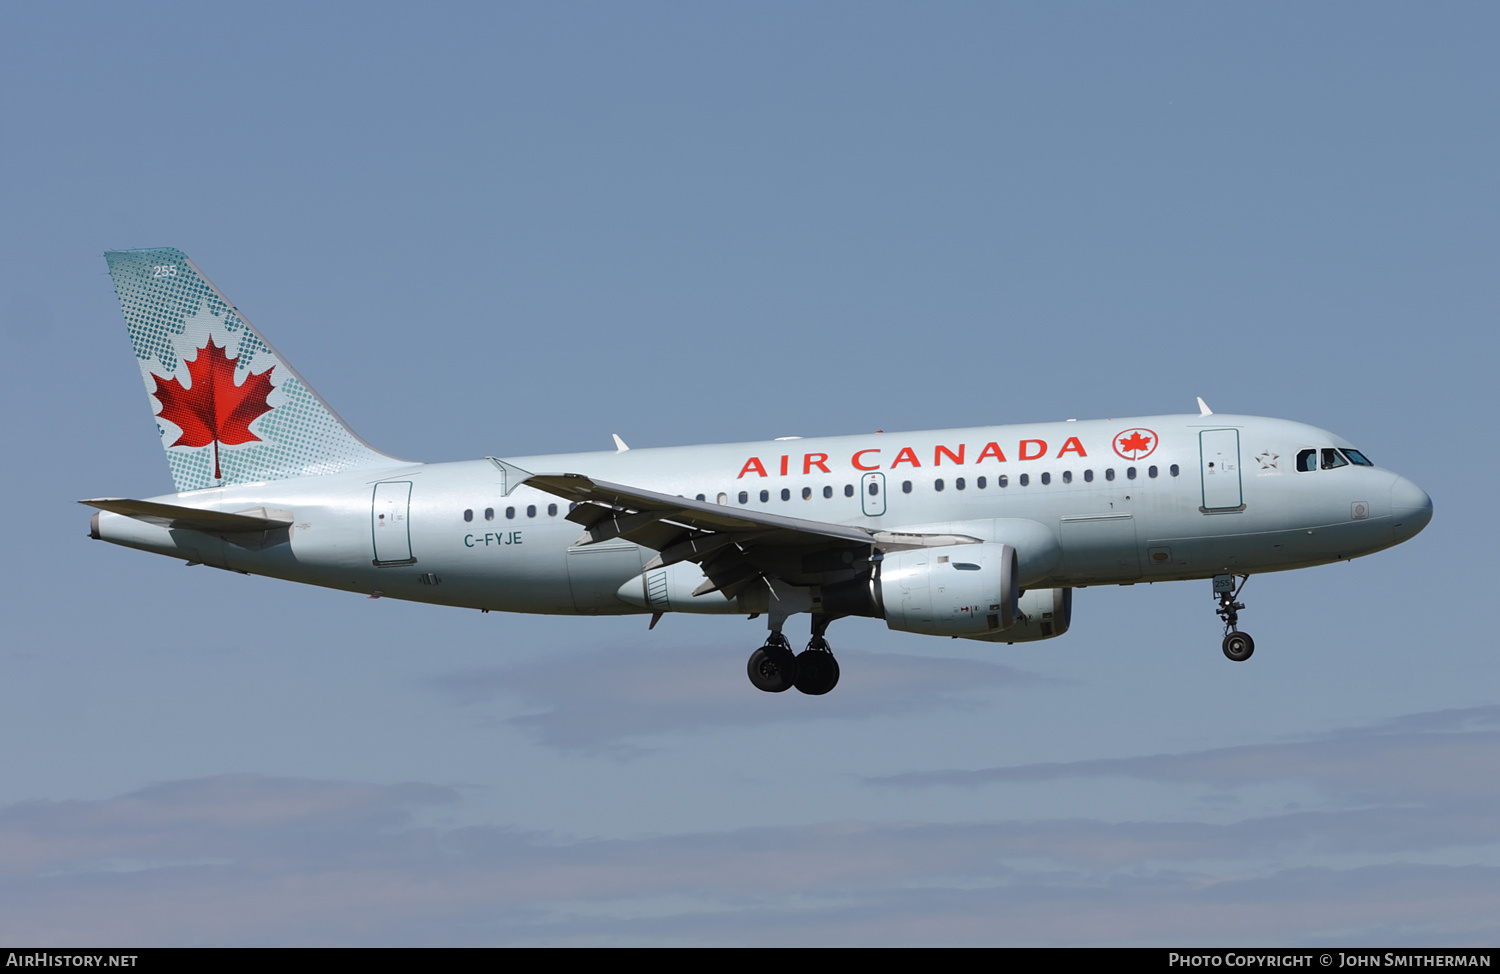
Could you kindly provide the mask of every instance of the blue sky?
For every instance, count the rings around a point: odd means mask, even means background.
[[[1492,944],[1500,935],[1500,663],[1490,641],[1497,293],[1497,12],[1482,4],[402,5],[57,4],[8,8],[0,51],[0,332],[15,362],[0,390],[8,550],[0,591],[0,940],[32,944]],[[90,542],[82,497],[162,494],[171,486],[101,253],[151,245],[183,248],[363,436],[393,454],[432,460],[637,446],[1191,411],[1199,394],[1217,410],[1294,418],[1336,431],[1434,496],[1435,521],[1408,545],[1351,563],[1250,580],[1243,619],[1259,650],[1244,666],[1223,660],[1208,582],[1082,590],[1066,637],[1018,648],[926,639],[847,619],[830,630],[844,679],[828,698],[754,693],[742,668],[762,629],[741,619],[534,618],[415,606],[218,572]]]

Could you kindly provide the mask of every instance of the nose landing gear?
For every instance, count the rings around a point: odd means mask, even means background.
[[[1222,645],[1223,654],[1232,661],[1241,662],[1249,659],[1254,651],[1254,641],[1248,634],[1237,630],[1239,610],[1244,610],[1245,605],[1238,601],[1238,596],[1248,579],[1248,575],[1241,576],[1238,586],[1234,583],[1237,576],[1230,574],[1214,576],[1213,581],[1213,590],[1220,607],[1215,611],[1225,625],[1225,634]]]

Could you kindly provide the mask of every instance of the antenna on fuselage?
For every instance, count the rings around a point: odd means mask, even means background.
[[[630,449],[628,446],[618,434],[612,434],[613,440],[617,448],[617,452],[625,452]]]
[[[1211,410],[1202,397],[1197,397],[1197,401],[1200,411],[1200,416],[1208,416],[1213,414]]]

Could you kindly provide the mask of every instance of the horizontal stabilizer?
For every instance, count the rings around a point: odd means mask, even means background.
[[[271,531],[288,528],[293,524],[293,520],[239,513],[229,513],[123,498],[98,498],[78,501],[81,504],[167,528],[185,529],[217,534]]]

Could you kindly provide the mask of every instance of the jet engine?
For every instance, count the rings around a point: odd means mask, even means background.
[[[1073,596],[1072,587],[1026,590],[1017,604],[1015,623],[1008,629],[1001,632],[967,637],[1010,644],[1048,639],[1064,634],[1070,627]]]
[[[912,549],[885,554],[875,581],[875,596],[890,629],[922,634],[979,637],[1011,629],[1016,620],[1016,610],[1019,599],[1017,552],[1012,546],[997,542]]]

